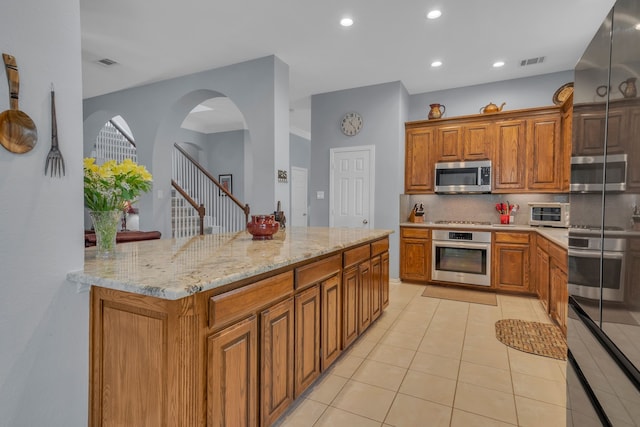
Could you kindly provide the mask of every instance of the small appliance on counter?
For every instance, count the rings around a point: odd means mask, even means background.
[[[550,202],[528,202],[529,210],[529,225],[536,226],[544,226],[564,228],[568,228],[570,223],[570,203]]]

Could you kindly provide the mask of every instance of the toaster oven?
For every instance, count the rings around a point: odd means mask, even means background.
[[[570,223],[570,203],[550,202],[545,203],[543,202],[528,203],[529,209],[529,225],[536,226],[548,226],[553,227],[568,228]]]

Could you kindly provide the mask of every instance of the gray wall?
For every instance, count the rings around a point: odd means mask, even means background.
[[[140,229],[160,230],[164,236],[170,236],[170,159],[173,143],[179,140],[181,123],[192,108],[205,100],[218,96],[228,96],[239,108],[246,120],[251,137],[250,155],[245,153],[246,179],[253,185],[244,187],[253,193],[245,196],[252,201],[252,211],[272,211],[277,199],[284,190],[288,196],[288,184],[277,183],[275,170],[287,166],[289,149],[288,66],[274,56],[270,56],[242,63],[150,84],[84,100],[84,141],[92,141],[105,120],[118,114],[126,119],[137,141],[139,162],[145,165],[154,176],[154,187],[152,192],[140,197]]]
[[[232,174],[232,194],[242,202],[251,204],[251,202],[245,198],[245,186],[244,143],[247,131],[243,130],[237,130],[237,131],[221,132],[208,135],[208,143],[206,148],[209,170],[217,180],[219,174]]]
[[[574,81],[573,70],[525,78],[515,79],[485,84],[412,95],[409,102],[409,121],[426,120],[430,104],[438,103],[446,106],[445,118],[479,113],[480,109],[491,102],[499,106],[506,101],[503,111],[553,105],[552,97],[555,91],[563,84]]]
[[[299,136],[294,134],[290,134],[290,166],[293,166],[308,169],[310,168],[311,144],[311,140]]]
[[[373,224],[375,228],[396,230],[390,240],[390,273],[392,277],[398,277],[398,237],[397,233],[399,221],[398,210],[398,194],[403,192],[403,182],[400,178],[403,174],[404,132],[403,127],[406,120],[402,115],[405,110],[406,91],[400,81],[384,84],[351,89],[312,96],[311,105],[311,157],[312,161],[309,190],[311,199],[310,226],[328,226],[330,193],[329,188],[329,149],[336,148],[369,145],[375,146],[375,202]],[[349,111],[357,111],[363,118],[363,129],[353,137],[346,136],[341,132],[339,124],[342,116]],[[325,191],[325,200],[316,200],[316,191]]]
[[[0,147],[0,283],[3,291],[0,300],[0,426],[82,426],[87,424],[88,388],[88,292],[78,293],[74,285],[66,281],[67,272],[83,268],[82,130],[82,90],[79,1],[75,0],[22,0],[4,2],[0,20],[0,51],[15,55],[20,74],[20,108],[32,118],[38,128],[39,138],[37,145],[27,154],[13,154]],[[50,107],[50,84],[55,84],[58,136],[66,167],[66,174],[63,178],[44,176],[43,170],[50,143],[51,116]],[[9,108],[9,96],[6,81],[0,85],[0,112]]]

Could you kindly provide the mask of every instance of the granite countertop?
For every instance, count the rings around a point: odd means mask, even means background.
[[[254,241],[249,233],[245,232],[207,235],[181,239],[169,239],[135,242],[117,245],[115,258],[104,260],[95,258],[95,247],[85,249],[84,270],[67,273],[67,280],[83,285],[92,285],[173,300],[179,299],[199,292],[212,289],[266,272],[337,251],[342,249],[387,236],[394,232],[390,230],[376,230],[318,227],[293,227],[277,233],[272,240]]]
[[[452,229],[471,229],[480,230],[503,231],[534,231],[567,250],[568,242],[568,229],[564,228],[540,227],[527,225],[511,224],[506,225],[500,224],[483,225],[469,224],[443,224],[432,222],[418,223],[404,222],[399,225],[405,227],[445,228]]]

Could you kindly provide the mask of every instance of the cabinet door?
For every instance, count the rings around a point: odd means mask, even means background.
[[[284,412],[294,399],[294,316],[293,297],[264,310],[261,314],[261,359],[260,363],[261,371],[261,395],[260,399],[261,405],[261,426],[269,426]]]
[[[465,126],[464,130],[463,149],[463,160],[485,160],[490,158],[489,153],[489,144],[493,139],[491,132],[493,127],[488,123],[478,123]]]
[[[257,425],[258,386],[257,369],[257,320],[255,315],[211,336],[207,340],[207,426],[230,426],[251,427]]]
[[[604,155],[605,125],[606,112],[603,105],[599,104],[589,110],[578,112],[575,120],[576,126],[575,133],[573,155],[580,156],[599,156]],[[608,129],[607,140],[608,154],[616,154],[624,152],[622,137],[624,130],[624,111],[619,109],[610,109],[608,119]]]
[[[400,245],[400,278],[403,280],[425,282],[429,280],[430,274],[431,240],[423,239],[405,238],[401,238]]]
[[[358,265],[358,334],[362,334],[371,323],[372,319],[371,310],[372,312],[372,285],[371,262],[368,260]]]
[[[463,132],[461,126],[443,126],[438,128],[437,133],[437,142],[438,152],[436,157],[438,161],[446,162],[451,161],[457,161],[462,160]]]
[[[527,161],[527,188],[531,190],[562,191],[562,164],[561,160],[564,152],[562,147],[561,128],[560,118],[559,114],[555,114],[547,116],[535,118],[528,121],[528,131],[527,148],[528,152]]]
[[[494,282],[497,289],[510,291],[525,292],[529,292],[529,260],[530,254],[528,245],[508,244],[496,244],[495,247],[493,263],[494,267]]]
[[[550,314],[566,336],[568,301],[568,288],[567,273],[552,260],[551,263],[551,281],[550,285],[551,291],[551,310]]]
[[[628,118],[629,124],[626,138],[629,140],[626,142],[628,155],[628,165],[640,165],[640,144],[631,142],[635,136],[640,135],[640,108],[631,108],[628,112]],[[627,170],[627,189],[637,193],[640,189],[640,168],[636,167],[629,167]]]
[[[432,128],[427,129],[411,129],[406,132],[405,169],[405,190],[406,194],[431,192],[433,191],[434,169],[434,157],[432,153],[434,144],[434,133]]]
[[[524,190],[526,187],[526,177],[525,173],[526,157],[526,120],[510,120],[508,121],[501,121],[496,124],[496,142],[495,146],[493,167],[494,171],[494,189],[498,192],[501,190],[512,190],[517,189]]]
[[[354,266],[343,272],[343,318],[342,323],[343,327],[342,338],[342,348],[345,349],[357,338],[358,334],[358,267]]]
[[[295,358],[295,384],[294,389],[296,398],[320,375],[320,310],[321,310],[319,285],[315,285],[310,288],[300,293],[295,296],[295,322],[296,326],[295,337],[295,347],[296,351]]]
[[[382,260],[380,255],[379,255],[371,259],[371,322],[375,321],[382,313]]]
[[[549,312],[550,276],[549,255],[541,248],[537,246],[536,253],[536,269],[537,291],[539,299],[547,312]]]
[[[322,282],[321,287],[322,296],[321,303],[322,310],[321,325],[321,335],[322,339],[321,343],[321,368],[324,372],[337,358],[341,352],[341,335],[342,313],[340,309],[342,300],[342,293],[340,276],[336,275]]]
[[[562,144],[563,148],[561,156],[562,184],[560,189],[564,192],[569,192],[571,170],[570,169],[570,160],[572,149],[572,139],[573,117],[573,108],[569,105],[563,114],[562,121]]]
[[[381,297],[382,301],[382,309],[384,310],[389,304],[389,254],[390,253],[386,252],[381,255],[382,263],[382,293]]]

